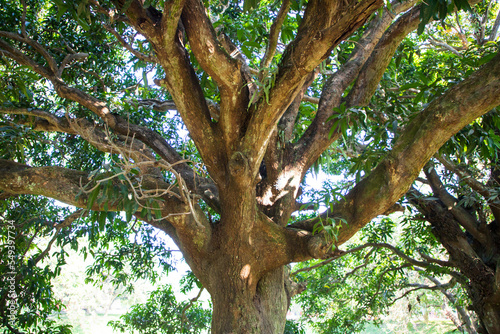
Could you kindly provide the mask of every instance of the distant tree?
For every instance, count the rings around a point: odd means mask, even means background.
[[[467,1],[395,1],[391,3],[380,0],[326,1],[252,1],[237,2],[185,0],[157,1],[20,1],[3,2],[0,8],[0,48],[2,136],[0,168],[0,191],[5,204],[3,241],[16,247],[15,255],[3,247],[2,278],[15,277],[15,288],[22,307],[17,308],[18,322],[9,324],[8,307],[16,300],[3,284],[0,309],[6,328],[42,332],[29,328],[48,325],[42,317],[59,306],[50,296],[49,280],[64,265],[65,245],[78,249],[78,236],[89,236],[92,246],[82,251],[97,258],[90,274],[114,276],[118,285],[140,276],[155,279],[155,267],[159,261],[167,271],[169,250],[152,230],[162,230],[174,240],[201,285],[210,293],[213,307],[211,333],[284,333],[290,299],[305,288],[289,279],[287,263],[336,257],[340,246],[376,216],[391,212],[431,157],[458,131],[500,104],[500,56],[496,47],[485,42],[485,36],[497,36],[493,20],[480,21],[484,43],[471,63],[463,65],[461,78],[427,77],[424,71],[419,80],[427,87],[409,99],[403,114],[395,105],[415,84],[410,67],[400,67],[397,62],[419,65],[421,60],[412,45],[402,41],[417,28],[424,33],[425,23],[445,17],[448,12],[470,8]],[[339,142],[356,142],[361,150],[368,142],[359,135],[380,133],[371,140],[378,145],[368,160],[354,165],[350,190],[337,196],[332,192],[326,212],[314,216],[292,215],[311,208],[299,202],[302,182],[308,171],[336,164],[332,153]],[[54,243],[63,248],[58,252],[61,261],[54,271],[37,265]],[[491,334],[499,331],[499,311],[489,309],[482,321]],[[35,242],[40,232],[55,240],[45,248]],[[49,201],[37,196],[54,199],[80,209],[58,209]],[[134,272],[130,278],[122,270],[125,261],[131,261]],[[436,57],[436,69],[457,65]],[[498,288],[489,298],[493,301],[500,299]],[[389,104],[380,103],[386,96],[395,96]],[[14,238],[7,230],[13,220]],[[31,323],[21,320],[30,313]]]

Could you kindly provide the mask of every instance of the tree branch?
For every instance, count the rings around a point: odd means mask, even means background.
[[[205,8],[202,2],[198,0],[186,0],[186,5],[182,14],[182,20],[191,47],[196,58],[202,67],[218,84],[221,90],[240,90],[242,81],[240,71],[240,67],[237,61],[230,57],[221,45],[217,38],[212,25],[205,12]]]
[[[424,284],[408,284],[407,286],[412,288],[407,291],[400,296],[394,299],[389,305],[393,304],[397,301],[416,291],[421,290],[427,290],[436,291],[434,290],[444,291],[449,288],[453,287],[454,283],[452,279],[450,282],[443,284],[437,284],[433,286],[429,286]]]
[[[105,103],[78,89],[69,86],[53,73],[26,56],[19,50],[0,39],[0,50],[21,64],[29,67],[39,74],[51,81],[56,91],[59,96],[76,102],[89,109],[97,115],[115,131],[125,136],[135,136],[148,145],[165,160],[173,164],[182,160],[176,151],[168,145],[164,138],[157,133],[146,128],[130,124],[118,116],[111,114],[109,108]],[[209,172],[214,165],[213,160],[218,161],[220,152],[209,154],[218,140],[215,138],[210,139],[212,124],[210,117],[203,119],[197,119],[197,111],[206,109],[206,114],[209,115],[208,108],[195,74],[192,69],[180,53],[175,53],[168,60],[179,60],[178,66],[172,73],[178,73],[180,68],[190,73],[194,80],[180,80],[194,90],[187,89],[181,92],[176,89],[173,93],[177,91],[182,108],[176,103],[181,114],[206,163]],[[212,206],[214,210],[219,211],[217,190],[210,180],[197,180],[194,172],[185,164],[178,164],[175,169],[181,169],[186,179],[188,186],[200,194],[208,204]],[[151,18],[145,14],[144,9],[133,1],[133,9],[128,9],[133,13],[132,17],[141,22],[140,26],[148,33],[151,29]],[[22,37],[12,33],[0,32],[0,36],[18,39]],[[201,96],[202,100],[201,110],[194,97]],[[55,66],[58,72],[62,72],[64,66],[60,69]],[[136,17],[140,14],[148,18]],[[186,106],[193,106],[188,108],[186,113]],[[188,93],[193,92],[193,97]],[[150,21],[150,25],[144,23]],[[204,154],[208,155],[205,160]],[[200,123],[205,125],[200,127]]]
[[[495,41],[497,37],[498,31],[500,27],[500,9],[495,20],[491,33],[489,37],[489,41]]]
[[[158,63],[158,59],[154,56],[147,55],[140,52],[134,49],[131,45],[127,43],[123,37],[114,29],[109,25],[104,24],[104,27],[107,31],[111,33],[117,39],[121,45],[136,57],[146,62],[154,63]],[[166,2],[169,3],[171,2]]]
[[[271,63],[275,53],[280,32],[282,26],[290,8],[290,0],[282,0],[282,4],[275,20],[271,26],[266,51],[260,65],[261,70],[269,67]]]
[[[429,42],[434,46],[436,46],[444,48],[444,49],[449,51],[457,56],[457,57],[462,58],[463,58],[463,55],[456,49],[452,46],[446,43],[435,38],[431,35],[429,33]]]
[[[219,88],[221,96],[220,109],[220,116],[218,125],[222,132],[225,144],[226,157],[229,158],[234,151],[236,144],[242,136],[244,125],[248,116],[246,110],[248,106],[248,90],[245,89],[246,81],[242,73],[242,63],[233,58],[227,53],[218,40],[214,29],[205,12],[205,8],[200,0],[186,0],[186,5],[182,15],[182,19],[191,48],[196,58],[203,69],[216,81]]]
[[[417,28],[420,21],[420,12],[423,5],[419,4],[399,17],[389,28],[384,34],[378,43],[370,57],[364,65],[353,87],[346,98],[349,107],[356,106],[364,106],[368,105],[369,101],[375,92],[378,85],[397,48],[406,36]],[[469,0],[471,6],[479,2],[479,0]]]
[[[85,119],[71,119],[64,117],[59,117],[44,111],[35,109],[11,108],[1,108],[0,113],[34,116],[40,118],[29,122],[35,131],[56,131],[71,134],[77,134],[100,150],[105,152],[116,153],[116,144],[121,150],[121,152],[129,156],[135,161],[157,161],[154,157],[144,149],[140,142],[146,144],[155,152],[167,162],[171,164],[173,169],[181,176],[186,183],[188,189],[201,196],[216,212],[220,212],[220,208],[218,200],[218,190],[211,180],[197,176],[195,172],[189,166],[180,156],[165,140],[160,134],[148,128],[131,124],[125,120],[117,116],[114,129],[117,133],[122,135],[121,142],[117,142],[111,143],[109,140],[110,136],[105,129],[92,123]]]
[[[336,72],[328,78],[323,88],[316,115],[312,123],[308,128],[302,137],[295,145],[295,149],[294,160],[299,158],[306,170],[314,163],[326,148],[339,138],[341,131],[336,131],[332,133],[330,131],[336,120],[332,118],[335,112],[334,108],[340,106],[343,94],[356,78],[361,70],[364,64],[372,53],[381,37],[390,25],[395,15],[400,13],[411,7],[417,0],[406,1],[401,3],[397,1],[392,4],[392,10],[384,9],[381,16],[379,15],[371,21],[363,35],[357,43],[348,61]],[[348,99],[347,104],[351,105]]]
[[[393,253],[410,264],[418,266],[427,267],[431,264],[425,261],[421,261],[413,258],[405,254],[394,246],[386,243],[366,243],[364,244],[345,251],[338,249],[336,251],[337,254],[328,259],[321,262],[315,265],[306,268],[302,268],[297,270],[290,275],[293,276],[301,272],[309,271],[325,265],[346,255],[360,251],[371,246],[372,250],[367,254],[367,256],[376,249],[380,248],[384,248],[388,249]],[[441,265],[442,261],[432,259],[434,263]],[[430,259],[430,257],[426,256],[426,260]],[[424,256],[421,254],[423,258]]]
[[[144,8],[141,2],[137,0],[132,0],[126,12],[129,23],[151,43],[156,54],[158,61],[163,68],[166,75],[165,79],[154,81],[157,85],[165,87],[171,95],[179,112],[211,175],[217,180],[218,169],[214,167],[222,163],[220,148],[220,135],[216,131],[215,126],[211,119],[207,104],[197,76],[189,62],[189,55],[184,47],[182,37],[176,32],[180,32],[176,19],[183,5],[183,1],[175,1],[170,4],[166,4],[167,7],[172,5],[171,12],[164,15],[170,15],[167,19],[157,10],[152,7]],[[116,1],[118,9],[122,6],[121,1]],[[168,35],[174,31],[174,36]]]
[[[88,194],[82,190],[82,186],[95,181],[90,180],[88,173],[60,167],[33,167],[0,158],[0,190],[15,194],[21,194],[40,195],[58,200],[67,204],[81,208],[88,208]],[[175,238],[181,241],[184,248],[190,247],[191,251],[203,252],[210,239],[210,226],[202,210],[197,206],[190,206],[182,201],[179,197],[171,192],[164,192],[161,196],[160,209],[164,217],[169,216],[165,220],[175,228]],[[151,190],[156,192],[160,189],[166,189],[171,186],[157,179],[154,185],[142,183],[143,191]],[[119,200],[106,201],[107,211],[119,211]],[[172,233],[161,220],[152,224],[168,233]],[[95,200],[90,210],[101,211],[105,209],[103,204],[98,204]],[[147,186],[155,186],[149,189]]]
[[[460,179],[468,185],[475,191],[481,195],[487,202],[496,220],[500,222],[500,205],[498,197],[493,200],[494,195],[488,187],[475,179],[471,174],[457,166],[443,156],[439,155],[435,158],[444,165],[446,169],[452,172],[457,175]]]
[[[166,40],[171,39],[173,40],[176,36],[178,31],[179,22],[181,17],[182,12],[186,3],[186,0],[177,0],[173,1],[166,1],[164,4],[163,13],[161,23],[162,30]]]
[[[420,21],[420,15],[421,5],[417,5],[397,19],[382,36],[369,58],[364,64],[359,74],[353,87],[347,96],[346,100],[350,106],[366,106],[375,92],[376,88],[389,64],[391,59],[400,43],[408,34],[416,29]]]
[[[459,201],[447,192],[436,171],[429,163],[424,168],[424,172],[433,191],[434,195],[438,197],[453,215],[460,225],[482,244],[488,244],[487,236],[478,229],[478,221],[464,209],[457,205]]]
[[[344,218],[348,224],[340,227],[338,245],[343,243],[375,216],[384,212],[404,194],[418,175],[425,164],[438,149],[443,144],[455,133],[478,117],[500,104],[500,53],[488,63],[466,79],[449,90],[443,95],[435,100],[421,113],[409,123],[396,141],[392,150],[382,162],[364,179],[360,182],[346,195],[345,199],[334,205],[333,210],[329,210],[322,216],[323,220],[327,215],[333,219]],[[293,224],[291,226],[311,231],[318,220],[312,219]],[[312,256],[321,258],[324,254],[319,247],[319,253]],[[463,92],[475,92],[472,94],[463,94]],[[323,238],[320,232],[316,238]],[[318,244],[324,244],[318,240]]]
[[[8,38],[17,41],[21,43],[25,43],[29,45],[35,49],[35,51],[39,53],[46,61],[52,73],[56,73],[58,68],[55,60],[44,47],[34,40],[14,33],[4,31],[0,31],[0,37]]]
[[[28,67],[32,69],[37,73],[44,77],[52,77],[55,73],[48,70],[44,67],[40,65],[30,58],[26,56],[19,50],[8,43],[0,39],[0,53],[5,55],[14,60],[20,64]],[[0,37],[6,37],[1,35],[6,32],[0,32]]]
[[[267,145],[277,123],[286,109],[298,94],[308,74],[312,72],[329,54],[332,49],[351,34],[368,19],[369,15],[382,5],[382,1],[374,0],[346,3],[337,1],[334,6],[329,1],[318,0],[309,2],[295,40],[288,45],[284,53],[275,79],[263,84],[270,87],[268,94],[260,98],[255,107],[240,149],[247,156],[254,178],[256,176]],[[350,10],[350,15],[342,15],[346,10]],[[255,147],[262,148],[255,151]]]

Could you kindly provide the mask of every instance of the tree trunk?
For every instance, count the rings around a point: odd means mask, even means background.
[[[425,216],[432,226],[432,232],[447,250],[451,260],[464,276],[468,277],[468,282],[467,286],[468,294],[472,302],[472,306],[486,332],[484,333],[495,334],[500,333],[500,292],[497,286],[497,281],[495,273],[496,269],[487,259],[491,260],[492,256],[485,256],[485,250],[489,249],[475,240],[471,241],[472,237],[463,231],[456,217],[441,201],[435,200],[427,200],[417,197],[410,197],[410,201],[416,205]]]
[[[279,239],[270,231],[265,229],[262,220],[262,215],[258,214],[255,198],[255,191],[250,187],[237,189],[239,185],[235,185],[228,191],[221,191],[221,203],[222,209],[221,222],[214,225],[213,231],[212,248],[209,252],[208,258],[209,264],[208,275],[205,280],[213,301],[212,334],[243,333],[254,333],[267,334],[283,333],[288,309],[288,299],[285,284],[285,264],[278,247]]]
[[[474,308],[482,324],[486,328],[487,333],[492,334],[500,333],[500,303],[496,302],[496,303],[485,302],[487,303],[480,303],[483,305],[473,305]]]
[[[213,309],[212,328],[211,334],[244,333],[253,333],[270,334],[283,333],[286,320],[286,315],[288,308],[288,303],[284,283],[284,271],[282,267],[266,274],[258,283],[256,289],[252,291],[252,289],[242,284],[242,279],[233,275],[227,275],[227,272],[221,272],[218,282],[215,289],[212,294]]]

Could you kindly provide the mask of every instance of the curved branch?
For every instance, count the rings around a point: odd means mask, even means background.
[[[282,26],[290,8],[290,0],[283,0],[279,11],[275,20],[271,26],[269,36],[268,43],[265,54],[261,62],[260,69],[268,68],[271,63],[275,53],[280,32]]]
[[[52,73],[56,73],[58,68],[55,60],[50,54],[44,47],[34,40],[11,32],[0,31],[0,37],[8,38],[23,43],[27,44],[34,48],[36,52],[37,52],[46,60],[49,67]]]
[[[343,40],[349,36],[366,21],[371,14],[382,5],[383,1],[375,0],[337,2],[333,5],[330,1],[317,0],[309,2],[295,40],[289,44],[283,55],[276,78],[271,84],[271,88],[265,98],[261,97],[254,110],[240,150],[249,157],[250,166],[255,178],[267,145],[277,123],[287,108],[300,91],[308,75],[329,55],[331,50]],[[346,11],[350,11],[349,15],[342,15]],[[255,147],[262,148],[255,151]]]
[[[397,48],[406,36],[417,28],[420,21],[420,15],[421,5],[418,5],[398,18],[389,28],[384,34],[376,46],[370,57],[365,63],[354,85],[346,99],[350,106],[362,106],[367,105],[370,99],[375,92],[376,88],[392,58]]]
[[[111,33],[117,39],[121,45],[136,57],[144,61],[154,63],[158,63],[158,59],[154,56],[147,55],[140,52],[134,49],[131,45],[127,43],[123,37],[114,29],[110,26],[105,24],[104,27],[107,31]]]
[[[475,119],[500,104],[500,52],[492,60],[466,79],[449,90],[443,95],[432,102],[426,109],[410,122],[396,141],[392,150],[382,162],[364,179],[360,182],[348,193],[346,197],[325,214],[335,219],[340,217],[346,220],[348,224],[340,227],[338,244],[342,244],[374,217],[386,211],[391,206],[406,192],[425,164],[432,156],[450,137]],[[293,224],[292,226],[312,231],[316,220],[312,219]],[[313,257],[320,257],[324,256],[321,252]],[[323,238],[320,233],[317,238]]]
[[[494,216],[497,221],[500,221],[500,205],[498,202],[498,198],[492,200],[494,197],[494,195],[488,187],[475,179],[475,178],[466,171],[455,165],[450,161],[443,156],[437,156],[436,159],[443,164],[445,168],[457,175],[460,179],[468,185],[475,191],[478,193],[487,201]]]
[[[26,56],[19,50],[0,39],[0,51],[21,64],[29,67],[39,74],[52,82],[57,93],[60,97],[74,101],[87,108],[97,115],[112,129],[125,136],[135,136],[148,145],[158,154],[168,162],[173,164],[182,160],[176,151],[157,133],[147,128],[130,124],[123,119],[111,113],[106,103],[95,98],[89,94],[68,85],[53,73]],[[174,53],[173,57],[167,60],[178,60],[176,70],[172,72],[179,74],[178,68],[188,71],[194,79],[190,80],[184,80],[181,72],[180,79],[190,87],[186,90],[182,90],[183,86],[175,88],[182,89],[171,92],[174,97],[178,97],[176,104],[194,140],[197,145],[209,171],[217,164],[219,151],[212,152],[218,140],[215,136],[211,138],[212,124],[206,102],[194,72],[185,58],[178,53]],[[194,172],[185,164],[178,164],[175,169],[182,171],[190,188],[200,194],[208,204],[212,206],[214,210],[219,211],[217,191],[212,181],[197,178]],[[143,23],[141,25],[146,31],[150,31],[152,23],[145,26],[144,22],[150,22],[151,18],[145,14],[144,10],[141,5],[140,10],[136,8],[128,10],[134,14],[132,17]],[[206,110],[207,118],[198,119],[198,111]],[[5,37],[18,38],[17,34],[4,33]],[[201,107],[193,96],[198,96],[202,98]],[[148,19],[141,17],[137,18],[138,14],[145,15]],[[133,2],[134,7],[138,6],[137,2]],[[187,93],[191,91],[194,95]]]
[[[378,85],[397,48],[406,36],[417,28],[420,21],[420,12],[423,5],[419,4],[408,11],[401,16],[392,24],[379,41],[369,59],[367,60],[346,99],[348,103],[348,107],[359,106],[366,106],[375,92]],[[470,6],[479,2],[479,0],[469,0]]]
[[[216,81],[221,93],[220,116],[218,123],[221,130],[225,143],[227,158],[234,152],[235,144],[241,138],[246,120],[248,114],[246,110],[248,105],[248,90],[245,89],[246,81],[242,72],[242,63],[229,55],[218,40],[214,29],[205,12],[205,8],[200,0],[186,0],[186,4],[182,16],[182,21],[192,50],[197,60],[203,69]]]
[[[22,194],[39,195],[55,199],[75,207],[88,208],[88,194],[82,191],[82,185],[92,182],[89,178],[89,173],[55,166],[43,167],[32,167],[8,160],[0,159],[0,190],[13,194]],[[168,216],[167,220],[175,229],[176,238],[180,238],[183,245],[202,253],[210,240],[210,227],[208,221],[199,207],[191,207],[169,191],[161,196],[160,208],[163,216]],[[105,202],[109,211],[120,211],[119,200]],[[153,190],[170,187],[166,183],[156,180]],[[104,204],[93,203],[91,210],[100,211],[104,210]],[[165,227],[165,223],[157,222],[153,224],[168,233],[173,232]],[[146,183],[142,186],[153,186]],[[144,191],[149,190],[145,187]]]
[[[155,161],[154,157],[143,148],[139,141],[147,145],[155,152],[166,161],[172,165],[174,170],[181,176],[190,190],[199,195],[217,212],[221,212],[218,200],[218,190],[211,180],[197,176],[196,174],[182,158],[165,140],[160,134],[148,128],[128,123],[127,121],[118,116],[113,116],[116,118],[114,130],[123,136],[123,144],[115,143],[120,145],[122,152],[127,154],[136,161],[144,161],[142,160]],[[56,131],[71,134],[77,134],[90,143],[99,149],[105,152],[115,152],[114,146],[109,142],[109,138],[105,129],[92,123],[85,119],[71,119],[64,117],[58,117],[42,110],[21,108],[1,108],[0,113],[34,116],[39,118],[31,122],[34,131]]]
[[[427,267],[431,264],[425,261],[421,261],[410,257],[394,246],[386,243],[366,243],[364,244],[345,251],[338,249],[336,250],[337,254],[332,257],[317,264],[306,268],[299,269],[291,274],[291,277],[301,272],[309,271],[325,265],[348,254],[358,252],[366,248],[372,247],[372,251],[369,252],[371,253],[374,249],[383,248],[389,249],[393,253],[410,264],[420,266]],[[438,261],[432,261],[436,263]]]
[[[453,279],[446,283],[442,284],[444,283],[433,285],[435,286],[430,286],[423,284],[410,284],[406,285],[411,288],[400,296],[396,298],[390,303],[387,305],[391,305],[393,304],[400,299],[401,299],[410,294],[413,292],[420,290],[427,290],[434,291],[438,290],[443,292],[450,288],[452,288],[455,284],[454,280]]]
[[[488,237],[478,229],[478,223],[475,218],[471,215],[463,208],[457,205],[458,204],[458,200],[448,193],[441,181],[435,169],[428,164],[424,167],[424,172],[435,196],[439,198],[459,223],[467,231],[477,240],[484,245],[488,244]]]
[[[33,69],[37,73],[46,78],[53,77],[55,73],[45,68],[44,66],[40,65],[30,58],[26,56],[19,50],[8,43],[0,39],[0,53],[3,54],[19,63],[20,64],[28,67]]]
[[[339,106],[341,102],[342,96],[350,84],[356,79],[362,68],[386,30],[391,24],[395,15],[408,10],[417,0],[411,0],[400,3],[399,1],[394,2],[391,10],[384,9],[382,13],[371,21],[363,35],[357,43],[349,59],[339,70],[329,77],[322,90],[321,97],[319,101],[318,110],[312,123],[308,128],[300,140],[296,143],[294,156],[299,157],[304,165],[306,170],[316,161],[323,151],[339,138],[341,131],[336,131],[330,135],[330,131],[336,120],[332,119],[328,121],[334,114],[334,108]],[[347,104],[351,104],[348,99]]]

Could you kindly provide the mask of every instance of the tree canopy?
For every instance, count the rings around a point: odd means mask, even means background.
[[[26,0],[3,3],[0,9],[0,198],[2,202],[2,281],[0,310],[5,328],[13,332],[68,332],[46,317],[63,306],[51,296],[50,280],[62,272],[69,247],[96,260],[88,270],[89,279],[111,279],[117,285],[130,286],[134,278],[158,279],[158,269],[171,271],[170,250],[158,230],[171,237],[193,272],[186,284],[208,290],[212,301],[211,333],[281,333],[292,330],[285,317],[292,298],[308,287],[302,274],[290,273],[289,264],[321,260],[320,270],[332,271],[359,246],[358,261],[377,263],[376,275],[412,269],[425,271],[430,280],[450,276],[465,289],[478,319],[478,330],[500,333],[500,234],[498,224],[500,66],[497,36],[500,22],[497,1],[434,0],[425,2],[399,0],[219,1],[179,0],[56,1]],[[128,317],[115,328],[132,328],[144,332],[196,332],[207,324],[205,311],[177,304],[168,287],[160,287],[145,305],[138,305],[132,312],[148,320],[149,326]],[[401,238],[395,237],[392,219],[380,218],[404,207],[409,215]],[[304,192],[306,175],[321,173],[332,178],[319,192]],[[366,245],[353,243],[351,238],[365,226]],[[391,252],[402,260],[376,262]],[[43,264],[49,253],[58,260],[53,266]],[[394,280],[373,290],[376,299],[384,285],[396,287]],[[329,322],[334,330],[345,330],[339,322]],[[324,299],[309,298],[311,305],[316,302],[325,307]],[[180,324],[167,321],[180,312]],[[360,311],[378,307],[357,304]],[[194,322],[192,311],[203,318]]]

